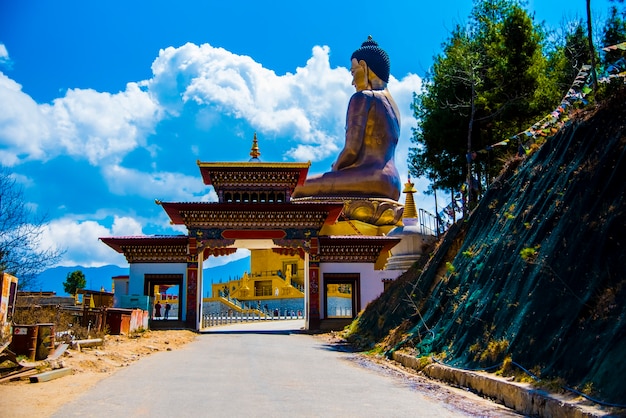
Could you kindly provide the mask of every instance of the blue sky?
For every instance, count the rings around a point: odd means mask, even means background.
[[[390,90],[401,110],[402,128],[396,159],[404,182],[411,130],[416,124],[410,109],[413,92],[419,90],[422,78],[454,26],[467,21],[472,1],[334,1],[298,2],[281,0],[265,3],[238,1],[144,1],[6,0],[0,3],[0,163],[13,171],[32,210],[49,216],[43,244],[67,250],[59,265],[92,267],[109,264],[127,266],[126,259],[97,240],[104,236],[185,233],[169,224],[169,217],[153,201],[216,201],[215,193],[203,184],[195,161],[247,161],[253,135],[257,131],[263,161],[312,161],[309,175],[326,172],[343,146],[343,130],[347,103],[353,91],[349,69],[351,54],[370,34],[391,57]],[[585,16],[585,0],[562,1],[530,1],[528,9],[534,11],[536,21],[545,21],[549,27],[558,28],[563,22]],[[420,178],[416,198],[419,207],[434,211],[433,197],[422,194],[428,185]],[[595,18],[606,18],[609,0],[592,0]],[[210,262],[222,264],[227,258]]]

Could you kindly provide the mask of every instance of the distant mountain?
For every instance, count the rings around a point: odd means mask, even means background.
[[[101,267],[84,267],[80,266],[60,267],[49,268],[37,276],[36,280],[38,286],[30,290],[52,291],[61,296],[68,295],[64,292],[63,283],[67,278],[68,274],[78,270],[82,271],[85,276],[87,283],[86,288],[89,290],[100,290],[111,291],[112,287],[112,277],[129,274],[129,269],[113,265],[109,265]],[[242,276],[244,272],[250,270],[250,258],[246,257],[223,265],[205,269],[204,272],[203,291],[205,298],[211,288],[211,284],[228,281],[230,278],[234,279]]]

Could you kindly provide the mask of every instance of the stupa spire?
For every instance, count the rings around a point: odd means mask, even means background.
[[[403,191],[406,195],[403,215],[403,219],[410,218],[416,218],[418,217],[413,194],[417,191],[414,186],[410,179],[410,175],[409,173],[407,183],[405,183]]]
[[[259,161],[259,157],[261,154],[259,150],[257,136],[256,131],[253,138],[253,142],[250,154],[251,158],[249,161]]]

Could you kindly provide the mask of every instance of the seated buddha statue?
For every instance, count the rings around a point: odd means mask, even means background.
[[[352,84],[356,90],[349,102],[346,119],[345,145],[329,172],[307,179],[304,184],[296,188],[292,197],[296,198],[309,197],[353,197],[398,199],[400,195],[400,181],[394,158],[400,131],[400,114],[395,102],[387,89],[390,70],[389,57],[370,36],[351,56],[351,64]]]

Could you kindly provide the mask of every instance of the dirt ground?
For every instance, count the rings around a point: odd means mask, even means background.
[[[28,377],[22,380],[0,384],[0,415],[4,418],[49,417],[63,405],[75,398],[104,378],[140,359],[156,352],[174,350],[181,347],[194,339],[197,334],[186,330],[152,330],[139,334],[135,337],[119,336],[106,336],[103,346],[75,350],[71,349],[58,359],[61,366],[73,369],[73,374],[46,382],[31,383]],[[50,370],[44,362],[40,362],[42,371]]]

